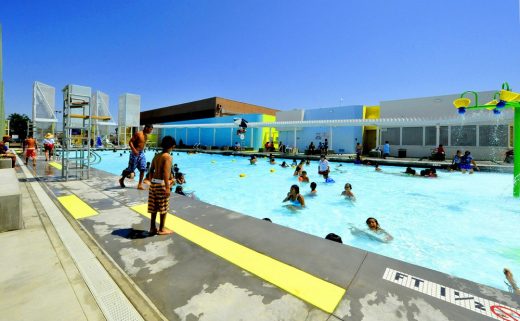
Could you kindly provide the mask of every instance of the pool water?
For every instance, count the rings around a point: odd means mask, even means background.
[[[508,267],[515,273],[520,274],[520,234],[517,229],[520,216],[520,200],[512,198],[512,174],[492,173],[476,173],[472,175],[439,171],[438,178],[411,177],[400,174],[404,169],[399,167],[381,166],[383,172],[375,172],[374,167],[330,162],[331,176],[336,183],[325,183],[322,177],[317,174],[318,162],[314,161],[308,166],[303,166],[311,180],[317,182],[318,196],[312,197],[307,195],[310,190],[309,183],[299,183],[297,177],[293,176],[294,168],[283,168],[279,165],[283,160],[277,158],[277,165],[270,165],[265,157],[258,159],[257,165],[250,165],[247,157],[200,154],[173,153],[174,161],[186,176],[185,191],[194,191],[197,198],[205,202],[258,218],[268,217],[275,223],[324,238],[330,232],[340,235],[345,244],[502,289],[507,290],[502,273],[503,267]],[[395,238],[391,243],[382,243],[350,233],[349,224],[365,230],[365,220],[371,216],[377,218],[381,226]],[[128,163],[128,153],[121,154],[110,152],[100,152],[103,161],[93,167],[119,175]],[[299,184],[301,193],[305,198],[306,208],[294,211],[288,208],[282,203],[292,184]],[[347,181],[352,184],[357,201],[353,202],[340,195]],[[154,152],[147,152],[146,156],[149,161],[153,158]]]

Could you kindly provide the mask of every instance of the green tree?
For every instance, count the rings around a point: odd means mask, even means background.
[[[23,114],[13,113],[8,116],[9,121],[10,121],[9,125],[10,129],[10,135],[18,135],[21,140],[23,141],[27,136],[27,130],[28,122],[31,120],[27,115]]]

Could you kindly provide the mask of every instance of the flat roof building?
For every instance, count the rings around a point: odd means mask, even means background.
[[[241,102],[219,97],[210,98],[194,101],[146,111],[142,111],[140,117],[140,121],[142,125],[149,123],[156,124],[169,123],[179,121],[201,119],[236,115],[243,114],[260,114],[274,116],[278,110],[257,105]]]

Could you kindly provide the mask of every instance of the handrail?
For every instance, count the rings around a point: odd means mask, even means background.
[[[94,159],[90,161],[91,165],[95,165],[99,164],[102,160],[102,158],[99,154],[92,150],[91,151],[91,155],[92,155]]]

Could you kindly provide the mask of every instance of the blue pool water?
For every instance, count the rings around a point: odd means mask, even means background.
[[[185,190],[192,190],[200,200],[258,218],[268,217],[275,223],[321,237],[333,232],[341,236],[344,243],[359,248],[506,290],[502,269],[507,266],[520,275],[520,234],[517,229],[520,216],[520,201],[512,197],[512,174],[482,173],[468,174],[440,172],[438,178],[409,177],[399,174],[404,168],[382,166],[383,172],[375,172],[373,167],[349,164],[338,167],[338,163],[331,162],[331,176],[337,183],[327,184],[317,173],[318,162],[314,161],[303,169],[308,172],[310,180],[318,183],[318,197],[308,197],[309,184],[300,183],[293,175],[294,168],[281,168],[279,158],[276,165],[270,165],[265,157],[258,160],[257,165],[251,166],[247,157],[221,156],[217,155],[174,153],[174,161],[186,175]],[[377,218],[382,227],[395,238],[388,244],[353,235],[349,229],[349,224],[365,229],[365,219],[370,216]],[[101,152],[102,162],[94,167],[117,175],[127,166],[128,152],[121,157],[118,152]],[[305,196],[306,209],[291,212],[282,202],[292,184],[299,184],[301,194]],[[357,200],[353,203],[340,195],[346,182],[351,183]],[[147,160],[153,159],[153,152],[146,152]]]

